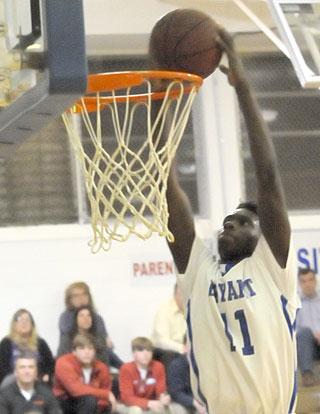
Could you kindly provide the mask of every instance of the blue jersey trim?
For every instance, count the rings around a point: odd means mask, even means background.
[[[190,307],[190,300],[189,300],[187,305],[187,309],[188,309],[186,321],[187,323],[188,335],[190,343],[190,359],[192,368],[197,380],[197,389],[199,397],[201,398],[205,405],[207,410],[207,412],[209,412],[208,405],[207,401],[200,388],[200,384],[199,371],[196,361],[194,353],[193,340],[193,336],[191,324]]]
[[[294,378],[294,386],[292,395],[290,403],[289,408],[288,414],[292,414],[294,412],[292,411],[295,405],[297,394],[297,384],[296,377],[296,373],[295,371]]]
[[[291,322],[289,314],[286,308],[288,301],[284,296],[285,295],[281,295],[281,299],[283,312],[288,326],[291,337],[292,339],[293,335],[293,326]]]
[[[293,323],[291,323],[290,317],[286,307],[288,302],[284,295],[281,295],[281,300],[284,316],[286,320],[291,337],[293,340],[293,335],[296,329],[296,317]],[[292,411],[295,405],[297,394],[297,390],[296,371],[294,374],[294,385],[292,394],[290,402],[288,414],[292,414],[293,411]],[[298,311],[298,309],[296,314],[297,316]]]

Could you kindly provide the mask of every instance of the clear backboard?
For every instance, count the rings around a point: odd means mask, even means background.
[[[87,63],[85,43],[84,21],[82,0],[0,0],[0,158],[6,158],[22,143],[36,131],[40,129],[51,120],[57,117],[85,93],[87,81]]]
[[[269,7],[274,19],[281,37],[288,51],[291,60],[302,87],[311,88],[320,87],[320,1],[306,0],[293,1],[291,0],[267,0]]]
[[[319,88],[320,82],[320,0],[198,0],[195,5],[194,0],[159,0],[165,3],[173,4],[179,7],[197,7],[210,14],[221,24],[231,32],[240,33],[259,31],[265,34],[267,38],[291,60],[302,87],[307,88]]]

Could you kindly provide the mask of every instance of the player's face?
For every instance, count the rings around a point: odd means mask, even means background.
[[[73,350],[73,353],[83,367],[89,367],[92,365],[95,355],[95,350],[93,346],[89,345],[82,347],[77,347],[77,348]]]
[[[133,357],[135,361],[140,367],[147,368],[149,365],[152,359],[153,354],[151,350],[145,349],[135,349],[133,352]]]
[[[32,359],[21,358],[17,360],[15,370],[15,374],[18,384],[26,385],[31,384],[36,380],[37,376],[37,371],[36,360]]]
[[[218,234],[218,248],[221,260],[224,263],[236,263],[243,259],[243,258],[251,256],[256,246],[260,234],[260,230],[258,216],[249,210],[242,208],[236,210],[224,218],[223,225]]]
[[[88,309],[83,309],[77,313],[77,324],[80,331],[84,331],[85,332],[89,330],[92,325],[92,318],[90,313]]]
[[[310,273],[303,274],[299,276],[299,281],[301,289],[304,295],[310,297],[314,296],[316,292],[316,280],[315,276],[313,272],[308,272]]]

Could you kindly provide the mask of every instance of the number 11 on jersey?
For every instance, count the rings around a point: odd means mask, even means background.
[[[240,328],[243,339],[244,346],[242,347],[242,351],[243,355],[250,355],[254,354],[254,347],[251,343],[250,335],[249,333],[248,326],[244,311],[243,309],[239,309],[234,314],[235,319],[239,321]],[[228,326],[228,322],[226,313],[221,313],[221,316],[224,323],[226,335],[230,343],[230,348],[231,352],[236,352],[236,346],[234,345],[232,333],[229,330]]]

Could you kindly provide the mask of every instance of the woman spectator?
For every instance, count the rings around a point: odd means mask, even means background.
[[[92,311],[92,321],[95,326],[96,333],[105,338],[106,343],[109,351],[110,359],[110,365],[118,369],[120,368],[123,362],[113,350],[114,346],[108,335],[104,322],[101,316],[95,312],[95,308],[89,287],[85,282],[74,282],[68,286],[65,292],[65,300],[66,310],[61,315],[59,320],[60,340],[61,345],[65,340],[66,342],[65,335],[69,335],[74,321],[74,312],[80,307],[86,305],[90,307]]]
[[[81,332],[82,334],[89,333],[94,338],[96,347],[96,358],[104,363],[109,366],[110,364],[110,352],[105,341],[104,336],[99,333],[96,326],[96,322],[94,317],[94,313],[90,306],[84,305],[76,309],[73,314],[73,320],[69,332],[61,336],[61,338],[57,354],[57,357],[72,352],[72,345],[74,337]]]
[[[30,312],[25,309],[19,309],[13,316],[11,323],[10,332],[0,343],[0,382],[2,387],[14,381],[14,375],[13,373],[16,359],[18,358],[20,354],[26,351],[33,353],[37,361],[38,375],[38,379],[45,382],[51,382],[54,371],[55,360],[54,359],[50,349],[45,340],[38,336],[34,320]]]

